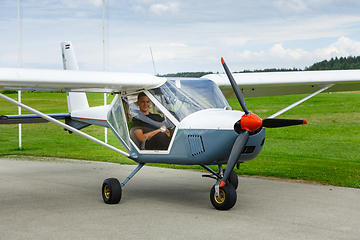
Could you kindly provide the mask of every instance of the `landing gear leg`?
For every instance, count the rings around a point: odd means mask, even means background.
[[[213,186],[210,192],[210,199],[212,204],[216,209],[221,210],[229,210],[235,205],[237,198],[236,188],[238,187],[238,177],[235,171],[233,169],[231,172],[227,182],[223,187],[220,187],[220,183],[222,178],[225,171],[226,170],[222,168],[222,165],[219,165],[219,172],[216,172],[207,166],[205,165],[201,165],[202,167],[211,173],[211,175],[203,175],[203,177],[209,177],[214,179],[217,180],[216,184]]]
[[[222,168],[222,165],[219,165],[219,171],[218,173],[213,170],[207,166],[205,165],[199,165],[202,167],[206,170],[210,172],[212,174],[210,175],[203,175],[203,177],[209,177],[217,180],[221,180],[225,171],[226,170]],[[232,170],[229,177],[228,182],[232,184],[233,185],[236,190],[238,186],[238,177],[235,171],[233,170]]]
[[[115,178],[111,178],[104,180],[102,187],[102,196],[105,203],[110,204],[116,204],[120,202],[122,195],[122,188],[140,169],[146,164],[142,163],[137,166],[137,167],[134,171],[128,175],[120,185],[120,182]]]

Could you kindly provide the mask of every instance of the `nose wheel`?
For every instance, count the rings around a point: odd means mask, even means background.
[[[228,210],[232,208],[235,204],[237,199],[237,196],[236,191],[233,185],[229,183],[226,183],[223,187],[219,187],[219,192],[217,196],[216,189],[216,185],[213,186],[210,192],[210,199],[213,206],[218,210]]]

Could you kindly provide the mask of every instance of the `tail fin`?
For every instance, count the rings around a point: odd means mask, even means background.
[[[76,59],[72,44],[68,41],[61,43],[62,53],[63,62],[63,66],[64,70],[79,70]],[[68,92],[67,95],[68,109],[71,114],[72,111],[79,110],[88,109],[89,107],[88,101],[85,93],[80,92],[82,93]]]

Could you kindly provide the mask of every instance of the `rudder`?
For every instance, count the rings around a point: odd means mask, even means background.
[[[64,70],[73,70],[77,71],[79,70],[75,55],[73,48],[72,43],[68,41],[66,41],[61,43],[62,53],[63,62],[63,66]],[[89,107],[88,101],[87,98],[86,93],[82,92],[69,92],[68,91],[67,96],[68,109],[71,114],[72,111],[79,110],[88,109]]]

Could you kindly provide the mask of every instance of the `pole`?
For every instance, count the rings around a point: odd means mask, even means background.
[[[21,34],[20,17],[20,0],[18,0],[18,68],[21,68],[21,54]],[[22,149],[22,125],[20,124],[18,124],[19,134],[19,149]],[[19,89],[18,94],[18,100],[21,104],[21,92]],[[21,115],[21,107],[18,107],[18,114]]]
[[[103,0],[103,70],[105,73],[106,69],[106,52],[105,35],[105,0]],[[106,144],[108,140],[107,137],[107,129],[105,126],[104,130],[105,138],[105,142]],[[107,105],[107,95],[108,94],[104,93],[104,105]]]

